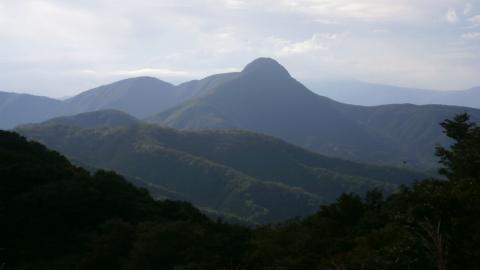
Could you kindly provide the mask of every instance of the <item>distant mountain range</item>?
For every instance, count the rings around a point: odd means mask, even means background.
[[[386,85],[370,83],[353,80],[327,80],[323,81],[313,82],[308,84],[313,91],[319,94],[333,99],[340,102],[357,105],[372,106],[390,104],[399,104],[406,103],[419,105],[434,104],[450,105],[471,107],[476,108],[480,108],[480,87],[476,87],[466,90],[444,91],[408,88]]]
[[[426,177],[425,175],[401,169],[368,165],[321,156],[272,137],[239,130],[181,131],[145,124],[122,112],[110,110],[86,113],[70,117],[61,117],[38,124],[32,124],[19,127],[16,131],[29,138],[40,142],[87,167],[111,169],[123,174],[135,184],[148,188],[155,197],[189,201],[207,211],[255,223],[280,221],[295,216],[304,216],[315,212],[321,204],[335,200],[337,196],[344,192],[352,192],[361,194],[372,188],[378,188],[388,191],[392,191],[401,184],[408,184]]]
[[[277,137],[294,144],[324,155],[367,163],[389,165],[426,170],[433,170],[437,164],[437,159],[434,155],[434,148],[436,143],[449,144],[447,138],[442,134],[438,123],[459,113],[467,112],[472,115],[472,120],[476,121],[480,120],[480,110],[467,107],[436,105],[428,105],[420,106],[408,104],[385,105],[368,107],[344,104],[314,93],[290,76],[287,70],[273,59],[260,58],[248,64],[241,72],[214,75],[203,79],[187,82],[176,86],[150,77],[141,77],[124,80],[90,90],[63,101],[28,95],[5,93],[0,96],[0,128],[12,128],[20,124],[43,121],[55,117],[99,110],[111,109],[120,110],[144,121],[159,125],[180,129],[242,129]]]
[[[434,154],[434,148],[437,143],[448,144],[448,140],[442,133],[438,123],[459,113],[468,112],[476,122],[480,119],[480,110],[470,108],[439,105],[418,106],[407,104],[366,107],[344,104],[316,94],[291,77],[286,69],[272,59],[261,58],[254,61],[245,67],[243,71],[233,76],[229,74],[223,83],[212,88],[202,96],[148,118],[149,122],[180,129],[229,128],[245,129],[278,137],[295,144],[325,155],[370,163],[412,167],[422,169],[435,167],[437,160]]]
[[[119,81],[83,92],[75,96],[63,99],[55,99],[41,96],[4,92],[0,92],[0,129],[10,129],[22,124],[41,122],[54,117],[77,114],[86,112],[109,109],[121,110],[137,118],[144,118],[178,105],[187,100],[199,97],[207,93],[210,89],[236,75],[236,73],[215,75],[199,80],[190,81],[176,86],[152,77],[137,77]]]
[[[139,77],[119,81],[111,84],[98,87],[84,92],[65,100],[64,105],[66,111],[70,114],[74,114],[105,109],[114,109],[121,110],[140,118],[149,116],[162,110],[173,106],[182,101],[182,99],[175,90],[175,86],[152,77]]]
[[[151,77],[138,77],[123,80],[89,90],[64,100],[58,100],[44,97],[22,94],[0,92],[0,128],[9,129],[21,124],[40,122],[54,117],[107,109],[112,109],[121,110],[139,118],[147,117],[178,104],[185,99],[173,85]]]
[[[26,94],[21,94],[4,92],[0,92],[0,129],[5,129],[12,128],[20,124],[36,122],[42,121],[62,114],[63,110],[63,106],[62,101],[46,97]]]

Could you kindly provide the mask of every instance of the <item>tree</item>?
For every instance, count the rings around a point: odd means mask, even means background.
[[[470,121],[470,116],[466,113],[455,116],[453,120],[446,120],[441,123],[442,126],[446,135],[455,141],[449,150],[441,146],[437,146],[436,151],[436,155],[440,157],[440,163],[444,166],[439,171],[439,173],[446,176],[449,180],[456,181],[468,180],[469,181],[480,181],[480,128]]]

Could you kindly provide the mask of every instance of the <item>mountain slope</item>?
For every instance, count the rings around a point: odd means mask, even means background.
[[[208,208],[221,212],[235,215],[254,222],[278,221],[289,217],[313,213],[321,203],[331,201],[343,192],[362,193],[376,186],[390,191],[400,184],[407,184],[416,179],[423,179],[424,175],[397,169],[363,165],[351,162],[324,157],[291,145],[274,138],[249,132],[232,130],[226,131],[182,132],[149,125],[132,125],[120,128],[84,129],[59,125],[44,124],[20,127],[17,131],[25,135],[65,154],[70,158],[96,167],[113,169],[130,177],[138,178],[145,182],[146,187],[151,184],[160,188],[160,193],[163,197],[167,191],[176,193],[176,197],[191,201],[200,207]]]
[[[475,122],[480,122],[480,110],[471,108],[454,106],[434,105],[393,104],[380,106],[366,107],[346,106],[345,111],[352,119],[376,133],[391,139],[395,144],[397,148],[398,156],[396,157],[398,164],[418,168],[436,169],[438,159],[435,155],[435,146],[439,144],[445,145],[449,145],[452,141],[443,133],[440,124],[444,119],[449,119],[458,114],[466,112],[471,115]]]
[[[417,107],[409,105],[402,105],[375,107],[362,107],[340,103],[313,93],[290,76],[282,66],[272,59],[260,58],[247,65],[244,70],[233,78],[209,90],[207,95],[190,101],[147,119],[150,122],[171,127],[185,129],[220,128],[236,128],[249,130],[275,136],[295,144],[325,155],[372,163],[427,169],[434,167],[437,161],[432,152],[435,144],[447,142],[446,137],[442,137],[437,124],[444,119],[465,111],[469,112],[474,119],[480,119],[480,110],[468,108],[443,106],[429,106]],[[400,115],[404,115],[401,121],[392,121],[383,125],[381,121],[372,121],[380,116],[387,121]],[[422,140],[417,139],[418,134],[423,135]],[[411,143],[404,138],[414,139]],[[424,112],[417,116],[418,111]]]
[[[43,121],[56,116],[62,111],[63,106],[60,100],[39,96],[24,94],[0,92],[0,129],[7,129],[12,128],[19,124]]]
[[[368,106],[372,106],[388,104],[394,104],[409,103],[419,105],[436,104],[462,106],[480,108],[480,87],[472,88],[467,90],[447,91],[439,91],[409,88],[370,83],[352,80],[332,80],[330,81],[323,81],[308,83],[309,87],[317,93],[345,103]]]
[[[123,174],[141,179],[147,182],[146,188],[151,184],[176,193],[176,198],[187,200],[202,208],[212,209],[218,212],[236,216],[254,223],[262,223],[283,220],[296,215],[303,216],[314,212],[323,201],[317,196],[301,190],[279,184],[260,181],[228,167],[171,148],[163,147],[151,138],[146,138],[145,128],[133,127],[121,129],[86,130],[63,126],[49,127],[45,130],[39,129],[21,132],[36,140],[42,141],[51,147],[60,151],[69,157],[100,168],[113,169]]]
[[[287,141],[319,152],[323,154],[353,159],[359,155],[369,152],[373,149],[384,149],[389,147],[387,141],[371,133],[339,112],[341,104],[313,93],[291,77],[285,69],[272,59],[258,59],[246,66],[239,76],[211,90],[210,94],[200,99],[196,99],[148,119],[148,121],[176,128],[236,128],[250,130],[279,137]],[[356,132],[355,137],[348,133],[353,130]],[[343,148],[334,147],[342,144]]]
[[[146,225],[154,223],[158,226],[185,224],[201,225],[206,229],[214,223],[188,203],[167,201],[163,202],[155,201],[143,190],[136,188],[114,172],[99,171],[93,174],[70,164],[66,158],[38,143],[29,141],[15,133],[0,131],[0,219],[1,259],[0,268],[17,269],[113,269],[118,267],[117,256],[127,256],[129,252],[122,255],[122,250],[133,247],[133,230],[137,228],[147,229]],[[106,260],[98,260],[99,255],[104,255]],[[184,232],[191,233],[191,229]]]
[[[233,79],[237,77],[241,73],[235,72],[231,73],[216,74],[209,76],[200,80],[194,80],[183,83],[176,86],[176,90],[179,96],[181,96],[183,100],[187,100],[207,95],[211,89],[213,89],[220,85]]]
[[[110,109],[111,110],[104,110],[82,113],[77,115],[71,116],[67,116],[57,117],[43,122],[38,124],[30,124],[19,126],[19,128],[31,126],[42,125],[48,126],[59,125],[75,127],[84,128],[114,127],[136,124],[140,124],[140,120],[124,112]]]
[[[450,91],[448,94],[446,98],[442,99],[438,102],[435,103],[451,105],[465,106],[477,108],[480,108],[480,85],[479,87],[469,88],[471,89],[460,91]]]
[[[358,161],[363,163],[382,164],[426,170],[433,170],[437,165],[433,150],[436,143],[448,143],[448,139],[440,133],[437,123],[458,113],[469,112],[475,122],[480,119],[479,110],[462,107],[440,106],[412,106],[407,104],[367,107],[344,104],[316,94],[291,77],[287,70],[275,61],[267,58],[260,58],[247,65],[242,72],[213,75],[200,80],[191,81],[175,86],[150,77],[143,77],[128,79],[87,91],[64,102],[55,101],[47,106],[38,106],[34,104],[26,104],[18,106],[0,106],[7,109],[2,112],[1,121],[8,122],[4,128],[9,128],[19,123],[44,121],[49,117],[101,109],[114,109],[121,110],[142,118],[151,114],[156,114],[147,118],[150,122],[166,126],[183,129],[203,129],[207,128],[220,129],[230,128],[244,129],[275,136],[300,146],[325,155]],[[467,93],[474,93],[466,98],[476,101],[474,97],[477,90],[473,89]],[[22,114],[27,114],[24,120],[17,121]]]
[[[0,128],[7,129],[26,123],[37,123],[58,116],[71,115],[100,110],[119,110],[140,118],[146,117],[168,109],[185,101],[207,94],[211,88],[235,77],[237,73],[227,73],[214,75],[198,80],[191,81],[175,86],[152,77],[137,77],[123,80],[91,89],[64,100],[58,100],[45,97],[22,94],[0,92]]]
[[[137,77],[119,81],[83,92],[73,97],[63,100],[58,100],[44,97],[22,94],[0,92],[0,128],[9,129],[21,124],[36,123],[55,117],[108,109],[119,110],[138,117],[145,117],[172,107],[185,99],[182,95],[182,91],[175,91],[175,86],[152,77]]]
[[[119,81],[114,83],[98,87],[84,92],[78,95],[68,99],[64,102],[70,114],[74,114],[105,109],[112,109],[121,110],[137,117],[145,117],[153,114],[157,112],[168,108],[177,104],[177,97],[173,85],[151,77],[136,77]]]

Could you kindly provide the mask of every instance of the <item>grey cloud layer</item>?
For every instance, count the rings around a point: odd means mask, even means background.
[[[0,0],[0,71],[2,75],[0,90],[26,92],[54,96],[70,95],[98,84],[130,76],[151,75],[170,81],[177,82],[204,76],[214,72],[225,72],[237,70],[255,57],[264,56],[274,57],[284,64],[299,79],[313,80],[328,77],[348,77],[377,82],[416,87],[444,89],[461,89],[480,84],[478,72],[480,66],[480,1],[438,0],[406,0],[402,1],[378,0],[349,1],[345,0],[210,0],[200,1],[194,0],[172,1],[136,0],[119,1],[107,0],[70,1],[66,0],[26,0],[18,1]]]

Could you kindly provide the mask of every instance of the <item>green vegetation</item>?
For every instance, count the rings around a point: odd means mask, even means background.
[[[416,179],[423,179],[424,175],[400,169],[366,165],[321,156],[271,137],[239,130],[190,132],[173,130],[152,125],[136,124],[117,128],[83,129],[74,121],[80,118],[75,116],[70,119],[62,118],[61,122],[50,121],[43,124],[25,126],[16,130],[29,138],[40,142],[72,159],[97,168],[112,169],[126,176],[128,180],[137,179],[157,197],[191,201],[195,206],[228,216],[232,215],[253,223],[265,223],[282,221],[295,216],[303,217],[314,213],[321,204],[334,201],[341,193],[348,192],[363,194],[374,187],[391,192],[401,184],[410,184]],[[89,118],[96,128],[100,121],[95,117],[95,113],[88,113]],[[110,121],[99,111],[99,118]]]
[[[35,142],[28,142],[23,138],[14,133],[0,131],[0,227],[0,261],[6,261],[6,269],[16,268],[51,269],[74,269],[78,266],[87,270],[90,263],[96,264],[95,269],[102,265],[107,269],[113,269],[125,252],[132,247],[130,241],[132,229],[138,227],[147,230],[153,222],[158,226],[172,224],[179,222],[201,224],[211,223],[208,219],[187,203],[161,202],[154,201],[145,190],[138,189],[113,172],[99,171],[93,175],[82,169],[73,166],[62,156]],[[101,254],[111,256],[108,261],[101,261]]]
[[[332,269],[459,269],[478,269],[480,260],[480,128],[469,121],[468,115],[460,115],[442,123],[445,133],[455,141],[450,148],[438,147],[437,152],[443,166],[440,172],[449,180],[428,180],[406,187],[387,197],[377,190],[371,191],[363,198],[353,194],[342,194],[334,204],[322,206],[316,214],[303,219],[293,219],[286,222],[252,228],[211,221],[187,203],[154,201],[145,191],[134,187],[113,172],[99,171],[92,176],[84,170],[73,166],[62,156],[35,142],[29,142],[14,133],[0,131],[0,262],[5,262],[4,269]]]

